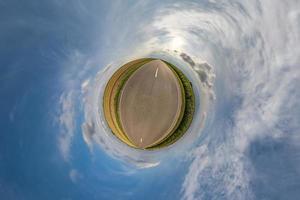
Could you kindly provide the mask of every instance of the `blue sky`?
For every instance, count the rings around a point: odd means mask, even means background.
[[[34,1],[0,0],[0,182],[0,199],[171,199],[297,199],[300,194],[299,118],[300,114],[299,98],[300,60],[300,5],[297,0],[281,1],[180,1]],[[179,65],[191,78],[200,102],[191,131],[186,138],[172,148],[153,153],[135,152],[106,135],[103,126],[98,123],[97,99],[92,98],[99,93],[98,87],[119,64],[128,60],[149,55],[168,60]],[[194,60],[197,65],[192,67],[181,59],[180,52],[184,52]],[[206,79],[201,81],[197,74],[205,75]],[[210,70],[202,63],[209,63]],[[109,65],[107,72],[101,71]]]

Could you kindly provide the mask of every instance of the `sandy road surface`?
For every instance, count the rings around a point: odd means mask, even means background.
[[[145,148],[154,144],[160,141],[172,131],[180,117],[182,105],[182,93],[179,81],[173,71],[163,62],[159,60],[154,60],[139,68],[128,80],[125,84],[122,90],[119,105],[119,112],[121,124],[124,131],[132,142],[139,148]]]

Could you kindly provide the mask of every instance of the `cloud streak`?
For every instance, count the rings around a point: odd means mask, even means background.
[[[63,156],[64,160],[67,161],[70,159],[70,151],[72,140],[74,136],[75,126],[75,121],[74,116],[75,118],[74,101],[74,94],[72,91],[67,93],[63,93],[60,98],[59,102],[61,110],[61,114],[59,117],[59,122],[62,128],[62,131],[58,139],[58,146],[62,156]]]
[[[217,45],[220,49],[225,48],[227,52],[227,57],[208,56],[219,75],[217,80],[222,84],[215,88],[217,97],[222,98],[223,102],[218,101],[215,108],[216,116],[213,123],[214,127],[209,127],[209,133],[205,141],[194,150],[191,156],[191,164],[182,187],[182,194],[184,199],[219,199],[220,195],[224,199],[251,199],[255,198],[251,184],[251,178],[255,175],[251,163],[247,155],[247,151],[253,141],[266,136],[279,139],[283,137],[294,137],[294,130],[286,131],[295,126],[295,121],[300,117],[292,114],[292,105],[297,105],[297,98],[300,93],[296,83],[300,76],[299,61],[300,50],[296,47],[300,44],[299,35],[299,20],[296,19],[295,15],[299,16],[299,5],[296,1],[292,1],[288,4],[281,2],[268,1],[253,3],[247,1],[243,4],[235,4],[225,3],[222,11],[214,12],[214,8],[208,11],[212,15],[217,15],[206,20],[204,16],[206,11],[197,11],[187,14],[199,23],[192,23],[190,27],[174,23],[168,25],[185,35],[189,41],[195,36],[189,37],[191,29],[199,30],[203,28],[202,23],[211,29],[202,29],[217,39],[205,41]],[[277,127],[287,117],[289,121],[284,130]],[[211,49],[203,54],[211,55],[218,49]],[[213,30],[217,30],[222,34],[214,35]],[[220,110],[219,107],[227,107],[227,110]],[[174,12],[171,17],[176,18],[176,12]],[[226,77],[231,77],[230,81],[226,82]],[[229,102],[237,102],[235,105]],[[186,13],[183,8],[181,12]],[[223,119],[217,117],[222,115]],[[239,9],[235,6],[239,5]]]

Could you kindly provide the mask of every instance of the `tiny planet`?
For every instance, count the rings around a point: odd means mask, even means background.
[[[103,97],[103,106],[104,116],[109,127],[114,135],[123,142],[133,148],[148,150],[164,148],[178,141],[187,131],[192,121],[195,107],[195,99],[192,85],[186,76],[177,67],[161,59],[143,58],[125,64],[116,71],[109,80],[106,85]]]

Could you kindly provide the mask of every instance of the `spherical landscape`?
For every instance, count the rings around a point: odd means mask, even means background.
[[[195,107],[195,99],[192,85],[186,76],[175,66],[163,60],[150,58],[144,58],[132,61],[120,67],[112,76],[107,83],[105,89],[103,99],[103,108],[106,121],[113,134],[124,143],[134,148],[151,150],[152,149],[158,149],[166,147],[174,143],[182,137],[188,129],[192,121]]]

